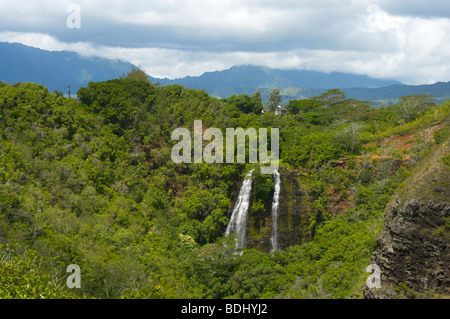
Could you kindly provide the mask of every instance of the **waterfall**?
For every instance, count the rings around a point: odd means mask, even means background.
[[[236,244],[237,249],[245,247],[246,234],[247,216],[250,200],[252,185],[252,179],[251,175],[253,171],[252,169],[246,176],[245,180],[243,182],[234,208],[228,225],[226,230],[225,235],[229,235],[231,233],[237,233]]]
[[[275,169],[274,172],[275,185],[274,188],[274,195],[272,205],[272,225],[271,246],[271,251],[277,251],[278,249],[278,226],[277,222],[278,216],[279,200],[281,185],[281,180],[279,172]]]

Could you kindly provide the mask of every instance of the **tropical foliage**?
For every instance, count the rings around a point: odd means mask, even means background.
[[[160,86],[139,78],[136,69],[132,76],[98,83],[93,82],[78,91],[78,101],[49,91],[41,85],[26,83],[14,85],[0,84],[0,298],[294,298],[342,298],[361,297],[361,288],[368,274],[364,272],[381,226],[384,209],[390,197],[407,175],[411,166],[433,148],[435,141],[431,135],[414,136],[414,147],[403,150],[388,147],[385,140],[395,134],[404,134],[438,123],[444,123],[449,113],[449,104],[435,105],[426,97],[403,98],[397,105],[376,109],[366,102],[347,100],[338,89],[310,101],[291,101],[291,115],[277,116],[272,113],[261,114],[262,105],[258,98],[240,95],[220,100],[209,96],[205,91],[189,89],[178,85]],[[280,133],[281,169],[288,171],[300,171],[304,174],[313,204],[309,230],[313,238],[273,254],[248,248],[242,255],[229,255],[229,248],[233,241],[223,237],[240,184],[249,167],[245,164],[175,164],[171,159],[171,133],[175,128],[184,127],[192,132],[195,119],[201,119],[204,127],[229,128],[279,127]],[[264,212],[270,204],[274,186],[270,176],[255,176],[255,209]],[[69,264],[79,264],[82,274],[81,289],[70,289],[64,285]],[[344,213],[333,210],[329,204],[332,195],[349,204]],[[439,143],[448,133],[448,129],[434,135]],[[329,164],[346,158],[347,165],[333,166]]]

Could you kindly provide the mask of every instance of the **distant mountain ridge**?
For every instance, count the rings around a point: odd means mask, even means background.
[[[238,65],[226,70],[210,72],[206,72],[200,76],[192,77],[190,76],[178,79],[162,79],[152,78],[153,81],[159,81],[162,85],[169,84],[180,84],[190,88],[221,91],[226,88],[252,88],[266,89],[294,87],[312,89],[353,88],[357,87],[370,88],[382,87],[402,83],[392,80],[386,80],[374,79],[364,75],[360,75],[335,72],[329,73],[307,70],[285,70],[253,65]]]
[[[213,96],[224,98],[234,95],[246,94],[250,95],[259,88],[262,93],[263,102],[267,102],[271,90],[276,87],[280,89],[283,97],[283,105],[292,99],[302,99],[319,95],[330,89],[339,88],[346,93],[347,98],[369,101],[379,104],[388,104],[395,103],[399,97],[416,94],[431,94],[438,103],[450,98],[450,82],[440,82],[428,85],[406,85],[394,80],[386,80],[374,79],[364,75],[349,74],[336,72],[328,73],[304,70],[284,70],[252,65],[232,66],[230,69],[205,73],[200,76],[192,77],[190,76],[178,79],[163,79],[150,77],[153,82],[158,82],[162,85],[179,84],[188,88],[203,89]]]
[[[47,51],[17,43],[10,43],[0,42],[0,80],[12,85],[17,82],[30,82],[42,84],[48,88],[50,93],[57,89],[67,94],[68,89],[67,86],[70,85],[72,94],[76,94],[79,88],[85,86],[91,81],[102,81],[114,78],[118,78],[121,74],[129,72],[133,66],[131,63],[118,60],[113,60],[96,57],[84,57],[74,52],[64,51]]]
[[[438,103],[450,98],[450,82],[439,82],[435,84],[414,86],[410,85],[404,85],[397,81],[374,79],[367,76],[335,72],[329,73],[305,70],[285,70],[253,65],[240,65],[224,70],[204,73],[200,76],[189,76],[178,79],[157,78],[149,76],[152,82],[158,82],[162,85],[179,84],[188,88],[203,89],[210,95],[220,98],[226,98],[232,95],[251,94],[258,89],[262,91],[263,102],[267,102],[271,90],[277,86],[281,91],[284,105],[292,99],[301,99],[319,95],[329,89],[340,88],[346,93],[347,98],[370,101],[380,104],[394,103],[401,96],[416,94],[431,94]],[[70,84],[72,94],[76,94],[79,88],[87,86],[90,81],[97,82],[117,78],[121,75],[130,71],[135,66],[129,62],[95,57],[84,57],[74,52],[64,51],[47,51],[17,43],[10,43],[0,42],[0,80],[9,84],[13,84],[17,82],[31,82],[41,84],[49,88],[50,93],[58,89],[67,95]]]
[[[386,105],[396,103],[401,96],[428,94],[433,97],[436,103],[442,103],[445,101],[450,99],[450,81],[448,82],[438,82],[434,84],[416,85],[393,85],[385,87],[375,88],[350,88],[342,89],[347,98],[365,101],[369,101],[377,105]],[[321,89],[286,88],[281,90],[283,98],[286,103],[292,99],[304,99],[319,95],[325,92],[327,90]]]

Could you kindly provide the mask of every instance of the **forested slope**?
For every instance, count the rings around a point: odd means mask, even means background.
[[[419,97],[405,98],[402,104],[374,110],[368,103],[344,99],[333,105],[326,104],[325,97],[310,110],[295,110],[289,116],[276,116],[270,113],[261,114],[261,103],[247,95],[218,100],[201,90],[187,89],[181,86],[160,86],[127,78],[89,84],[78,91],[79,101],[61,97],[42,86],[28,83],[13,85],[0,84],[0,274],[0,297],[25,298],[229,298],[300,298],[309,297],[332,298],[362,297],[362,287],[368,275],[365,271],[382,227],[384,209],[392,195],[420,158],[434,150],[435,136],[448,135],[448,104],[434,105]],[[307,221],[286,231],[303,235],[273,254],[249,247],[242,255],[229,255],[231,241],[223,237],[243,176],[255,164],[175,164],[171,158],[171,133],[178,127],[192,128],[195,119],[201,119],[204,127],[230,128],[275,127],[280,129],[281,168],[286,189],[301,190]],[[272,175],[254,174],[254,196],[250,213],[249,234],[257,239],[264,230],[260,221],[268,216],[273,193]],[[65,284],[69,264],[79,264],[82,275],[81,289],[69,289]],[[403,150],[384,141],[400,134],[411,134],[410,148]],[[285,214],[299,205],[294,198],[286,198]],[[433,131],[425,129],[436,122]]]

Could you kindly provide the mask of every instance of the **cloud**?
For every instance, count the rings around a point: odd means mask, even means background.
[[[399,0],[393,1],[391,0],[378,0],[377,3],[382,8],[391,15],[398,16],[420,17],[423,18],[446,18],[450,17],[450,2],[446,0],[421,1]]]
[[[265,0],[205,0],[191,1],[179,0],[127,1],[123,0],[97,1],[66,0],[58,1],[10,1],[0,0],[0,41],[18,42],[50,50],[71,50],[81,54],[124,59],[141,66],[152,76],[174,78],[227,68],[237,64],[259,64],[271,67],[350,72],[381,78],[394,78],[409,84],[419,84],[450,80],[450,50],[449,46],[450,6],[447,1],[434,0],[424,3],[405,1],[327,0],[323,1]],[[71,3],[79,5],[81,12],[81,28],[69,29],[65,23],[69,15],[67,9]]]

